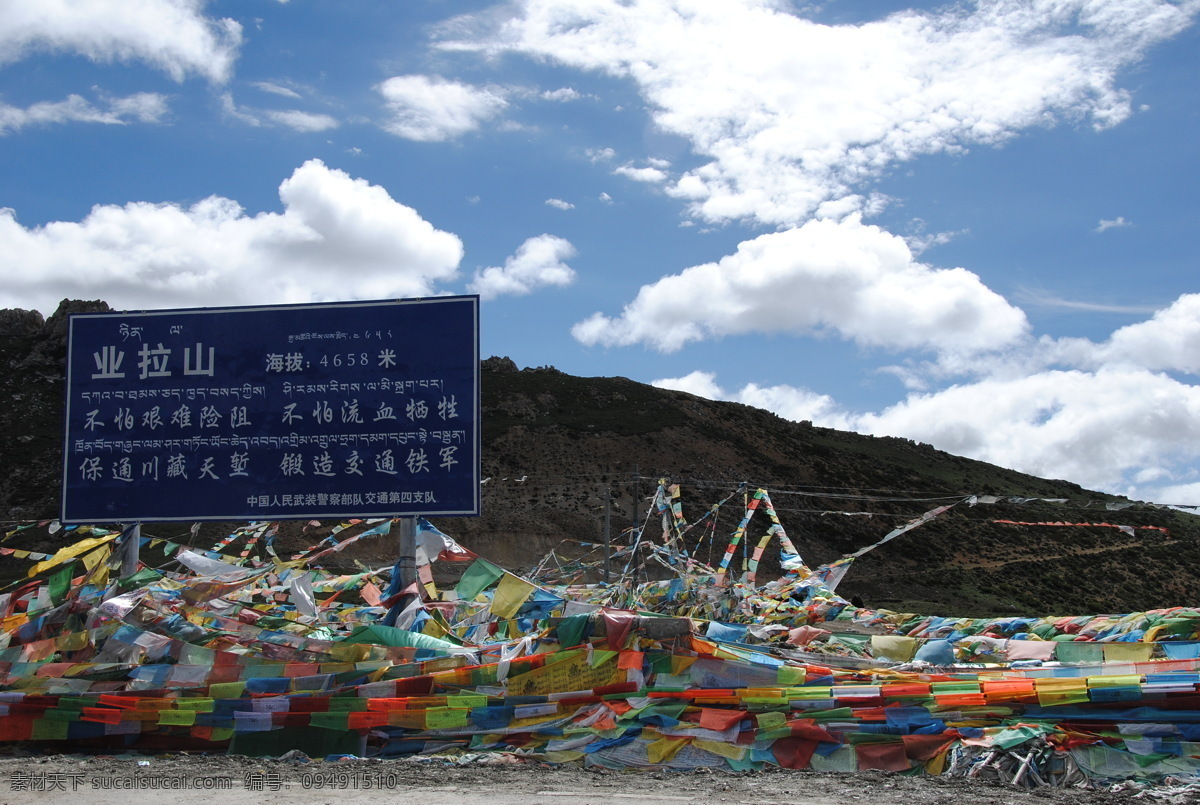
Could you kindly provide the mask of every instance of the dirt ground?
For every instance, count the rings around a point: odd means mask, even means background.
[[[116,757],[60,755],[0,758],[0,805],[44,805],[67,802],[95,805],[148,805],[169,802],[184,805],[249,805],[376,805],[380,802],[429,805],[580,805],[704,803],[728,803],[732,805],[1000,805],[1084,805],[1140,801],[1197,802],[1200,798],[1193,794],[1068,789],[1017,789],[995,782],[937,777],[909,778],[878,772],[831,774],[777,770],[743,774],[705,772],[618,771],[549,766],[502,756],[471,764],[452,764],[439,760],[347,760],[337,761],[269,760],[232,756],[192,756]]]

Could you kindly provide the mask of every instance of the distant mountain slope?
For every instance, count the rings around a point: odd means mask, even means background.
[[[763,410],[656,388],[622,378],[578,378],[547,367],[519,370],[509,359],[492,357],[483,363],[483,517],[439,520],[437,525],[476,551],[515,570],[532,568],[553,549],[566,560],[587,552],[578,542],[601,543],[605,497],[609,499],[611,531],[615,543],[623,529],[646,522],[647,503],[661,478],[681,485],[686,521],[695,522],[714,504],[732,495],[716,516],[687,534],[696,556],[716,563],[744,511],[739,484],[767,489],[786,530],[808,564],[815,566],[874,543],[894,528],[940,505],[957,504],[943,516],[863,556],[852,566],[839,591],[875,607],[953,614],[1120,612],[1200,602],[1200,580],[1192,571],[1200,558],[1200,521],[1195,516],[1140,505],[1110,512],[1105,505],[1123,501],[1062,481],[1045,480],[955,456],[904,439],[871,437],[787,421]],[[30,311],[0,311],[0,484],[0,516],[9,520],[53,518],[58,508],[66,312],[108,309],[102,302],[65,302],[49,321]],[[971,495],[1067,500],[1063,503],[1003,502],[970,506],[962,500]],[[771,544],[759,574],[760,583],[778,573],[777,549]],[[747,541],[751,550],[770,524],[761,512],[751,521]],[[993,521],[1099,523],[1133,528],[1016,525]],[[662,529],[655,515],[645,533],[657,541]]]

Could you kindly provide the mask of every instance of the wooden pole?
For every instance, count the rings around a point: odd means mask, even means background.
[[[611,501],[611,488],[610,486],[605,496],[604,519],[604,538],[605,550],[603,580],[606,585],[610,582],[611,541],[610,507]]]

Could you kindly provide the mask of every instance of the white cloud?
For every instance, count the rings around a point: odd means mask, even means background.
[[[323,131],[338,127],[339,123],[335,118],[325,114],[312,113],[296,110],[284,110],[280,111],[272,110],[263,113],[277,123],[301,132],[314,132]]]
[[[254,127],[268,125],[265,121],[290,128],[296,131],[307,133],[325,131],[339,126],[340,122],[330,115],[294,110],[270,110],[241,106],[235,102],[231,93],[227,92],[221,94],[222,111],[229,117]]]
[[[1185,506],[1190,508],[1194,514],[1200,503],[1200,482],[1193,482],[1189,483],[1170,484],[1159,489],[1154,501],[1167,505]]]
[[[892,367],[892,371],[910,381],[910,387],[919,387],[929,379],[943,379],[954,376],[993,377],[1009,379],[1055,368],[1076,369],[1092,372],[1110,369],[1179,373],[1200,376],[1200,294],[1185,294],[1147,319],[1115,330],[1108,339],[1100,342],[1074,337],[1055,338],[1048,336],[1016,342],[1012,348],[984,355],[963,356],[944,352],[935,363],[904,367]],[[1051,301],[1052,303],[1092,311],[1131,313],[1145,312],[1143,308],[1130,306],[1114,306]]]
[[[1163,503],[1200,504],[1200,485],[1191,464],[1200,456],[1200,388],[1138,368],[1104,368],[1097,371],[1047,371],[1012,377],[991,377],[927,393],[911,394],[903,401],[880,412],[857,414],[846,410],[831,397],[787,385],[762,387],[751,383],[734,392],[719,386],[713,373],[697,371],[683,377],[654,380],[653,385],[764,408],[794,421],[810,420],[818,426],[903,437],[931,444],[939,449],[1045,478],[1066,478],[1086,487]]]
[[[613,159],[616,153],[611,147],[596,149],[588,149],[585,153],[592,162],[605,161]]]
[[[1151,319],[1117,329],[1107,342],[1097,348],[1094,360],[1105,365],[1120,364],[1132,365],[1154,370],[1179,371],[1200,376],[1200,294],[1185,294],[1168,307],[1155,313]]]
[[[710,399],[732,401],[772,411],[784,418],[799,422],[808,420],[819,426],[847,430],[852,429],[853,419],[835,402],[832,397],[785,385],[765,387],[750,383],[737,392],[727,392],[717,384],[714,372],[695,371],[683,377],[652,380],[651,386],[679,390]]]
[[[550,198],[545,201],[545,204],[554,208],[565,211],[574,209],[575,205],[562,199],[554,198]]]
[[[385,130],[400,137],[417,141],[444,141],[478,129],[482,123],[498,114],[508,105],[500,90],[486,89],[443,79],[437,76],[408,75],[389,78],[378,87],[391,116],[384,124]]]
[[[260,81],[256,82],[251,82],[251,85],[263,91],[292,99],[300,99],[302,96],[297,92],[290,88],[274,82]]]
[[[1104,368],[1097,371],[1050,371],[1006,379],[990,378],[926,394],[916,394],[878,414],[858,418],[857,430],[902,436],[928,442],[944,450],[1046,478],[1068,478],[1086,487],[1138,495],[1137,476],[1149,466],[1179,467],[1200,457],[1200,388],[1139,368]]]
[[[98,106],[78,95],[72,94],[62,101],[36,103],[24,109],[0,103],[0,136],[27,126],[58,124],[76,122],[124,125],[132,121],[147,123],[159,122],[166,114],[168,110],[165,96],[154,93],[138,93],[124,98],[107,98]]]
[[[906,241],[862,222],[893,201],[876,190],[876,180],[919,156],[1001,144],[1031,128],[1066,124],[1110,128],[1131,115],[1130,94],[1116,83],[1119,73],[1195,20],[1200,0],[970,0],[929,11],[906,10],[863,24],[827,26],[799,17],[796,4],[769,0],[634,2],[627,0],[514,0],[515,14],[480,15],[440,46],[495,55],[510,53],[625,79],[636,86],[659,129],[686,139],[703,163],[687,170],[653,159],[622,154],[616,174],[659,185],[686,205],[693,220],[715,224],[740,220],[781,230],[742,242],[735,253],[646,284],[618,315],[594,314],[571,330],[580,343],[609,347],[642,344],[667,353],[696,341],[751,334],[836,335],[866,348],[933,352],[926,363],[905,354],[903,365],[889,369],[910,387],[905,400],[878,412],[852,412],[825,395],[786,385],[723,390],[708,370],[656,381],[658,385],[769,408],[794,420],[928,441],[940,448],[1036,474],[1150,499],[1155,491],[1200,491],[1200,389],[1171,375],[1200,374],[1200,294],[1183,296],[1145,321],[1116,330],[1106,341],[1032,336],[1025,315],[965,268],[938,269],[913,257],[958,233],[927,231],[919,220]],[[1133,224],[1122,216],[1099,221],[1096,233]],[[1100,310],[1114,307],[1057,301],[1055,305]],[[614,162],[615,151],[588,153]]]
[[[231,18],[213,19],[203,15],[204,0],[38,0],[34,2],[0,2],[0,64],[13,62],[38,52],[59,52],[76,53],[98,62],[141,61],[165,72],[178,82],[190,75],[200,75],[215,83],[224,83],[230,78],[242,39],[242,26]]]
[[[558,102],[566,102],[576,100],[582,97],[580,93],[574,89],[569,87],[566,87],[544,92],[540,94],[543,99]]]
[[[564,261],[574,256],[577,252],[570,242],[557,236],[544,234],[528,239],[520,246],[515,254],[507,258],[503,267],[488,267],[475,273],[473,282],[468,285],[468,289],[485,300],[507,294],[525,295],[542,286],[567,286],[575,280],[575,272]]]
[[[681,391],[714,400],[726,400],[731,399],[726,393],[716,382],[716,373],[697,370],[685,376],[672,378],[662,378],[651,381],[651,385],[661,388]]]
[[[746,218],[773,225],[801,223],[824,203],[846,199],[839,217],[861,209],[854,188],[915,156],[1002,142],[1028,127],[1088,119],[1097,127],[1112,126],[1131,114],[1128,95],[1114,84],[1117,71],[1139,59],[1150,46],[1183,30],[1197,12],[1198,3],[1163,0],[1009,0],[1001,3],[953,4],[936,12],[901,11],[881,20],[856,25],[824,26],[791,14],[777,0],[729,0],[719,3],[631,3],[618,0],[521,0],[519,15],[507,20],[488,36],[441,43],[443,48],[495,53],[509,51],[630,79],[637,84],[660,128],[686,138],[709,162],[676,178],[670,192],[687,203],[695,216],[712,221]]]
[[[606,192],[601,192],[598,198],[602,203],[607,204],[611,204],[613,201],[611,195]]]
[[[222,109],[225,115],[248,125],[256,127],[263,125],[259,117],[254,114],[250,111],[237,105],[233,98],[232,94],[228,92],[223,92],[220,97]]]
[[[658,184],[665,182],[669,177],[665,171],[657,167],[647,166],[649,167],[636,168],[628,164],[617,167],[612,173],[619,175],[624,176],[635,181]]]
[[[1041,477],[1069,479],[1086,487],[1162,503],[1199,504],[1200,491],[1200,387],[1165,372],[1200,374],[1200,294],[1187,294],[1143,322],[1120,328],[1099,344],[1083,339],[1021,338],[994,352],[894,368],[913,389],[903,401],[877,412],[852,412],[829,397],[802,388],[749,384],[734,392],[722,388],[711,371],[655,381],[655,385],[766,408],[792,420],[808,419],[818,425],[880,435],[900,436],[929,443],[940,449]]]
[[[1110,229],[1127,227],[1132,225],[1132,222],[1128,221],[1122,216],[1119,216],[1115,219],[1101,219],[1094,232],[1098,233],[1102,233]]]
[[[1155,306],[1143,304],[1120,304],[1078,299],[1065,299],[1036,288],[1021,288],[1014,295],[1014,300],[1026,306],[1034,306],[1078,311],[1132,314],[1150,314],[1155,312]]]
[[[931,248],[951,242],[955,237],[964,233],[963,231],[955,232],[928,232],[927,224],[923,219],[915,218],[909,224],[909,229],[914,233],[904,237],[913,253],[919,255]]]
[[[1003,347],[1023,337],[1028,325],[1022,312],[985,287],[976,275],[961,268],[938,269],[916,262],[904,240],[852,217],[840,222],[816,219],[797,229],[764,235],[740,244],[736,253],[717,262],[695,266],[641,288],[636,298],[614,319],[598,313],[573,327],[573,336],[586,345],[622,346],[643,343],[665,352],[678,350],[689,342],[749,333],[837,334],[865,346],[893,349],[932,349],[945,353],[966,354]]]
[[[414,210],[392,199],[385,190],[311,159],[279,185],[285,212],[248,216],[235,200],[213,196],[188,207],[167,203],[134,202],[121,206],[97,206],[80,222],[53,222],[38,228],[23,228],[12,209],[0,210],[0,253],[24,270],[0,275],[0,294],[13,305],[51,312],[62,298],[102,298],[117,308],[155,308],[425,296],[437,293],[437,283],[454,278],[464,249],[455,235],[435,229]]]

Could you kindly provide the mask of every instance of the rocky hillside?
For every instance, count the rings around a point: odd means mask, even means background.
[[[1195,516],[1124,501],[1065,482],[1037,478],[948,454],[909,440],[871,437],[788,421],[750,406],[712,401],[619,378],[578,378],[547,367],[520,369],[506,358],[489,358],[483,364],[483,516],[437,521],[437,525],[477,552],[516,570],[532,568],[552,550],[565,562],[595,551],[579,544],[602,542],[606,500],[613,542],[634,523],[645,524],[649,499],[661,479],[680,484],[688,523],[732,495],[711,520],[687,533],[691,548],[701,559],[717,561],[743,512],[739,487],[767,489],[788,533],[808,564],[816,565],[875,542],[892,529],[942,504],[957,503],[947,514],[860,558],[838,590],[875,607],[956,614],[1119,612],[1196,603],[1200,598],[1200,581],[1191,570],[1200,558],[1200,523]],[[0,311],[0,462],[0,516],[9,522],[54,518],[57,508],[66,313],[108,309],[103,302],[65,302],[48,321],[32,311]],[[196,540],[207,547],[229,524],[208,524]],[[777,573],[777,552],[771,547],[759,575],[760,582]],[[756,543],[769,524],[760,513],[749,527],[750,543]],[[971,506],[962,501],[969,495],[1001,497],[999,502]],[[1049,522],[1107,524],[1085,527],[1013,524]],[[313,540],[296,525],[286,532],[298,543]],[[646,534],[662,533],[655,516]]]

